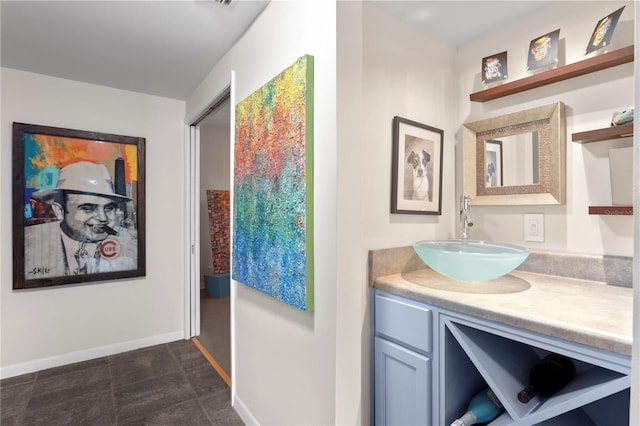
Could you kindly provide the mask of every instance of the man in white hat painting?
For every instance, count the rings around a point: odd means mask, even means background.
[[[55,188],[39,190],[31,194],[33,199],[49,204],[58,221],[25,227],[25,280],[128,270],[137,269],[137,235],[135,230],[120,227],[117,213],[121,204],[132,199],[114,192],[111,176],[103,164],[81,161],[65,166],[60,170]]]

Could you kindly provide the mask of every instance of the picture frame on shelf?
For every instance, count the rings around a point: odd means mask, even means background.
[[[528,52],[527,71],[534,73],[558,67],[558,53],[560,28],[556,30],[535,38],[531,40]]]
[[[485,187],[499,187],[503,186],[503,168],[502,141],[498,140],[485,140]]]
[[[589,40],[585,53],[587,55],[599,50],[603,52],[608,51],[611,44],[611,40],[616,26],[625,6],[624,6],[601,19],[597,22]]]
[[[392,182],[391,183],[391,213],[398,214],[409,214],[440,215],[442,202],[442,177],[443,143],[444,132],[440,129],[397,116],[393,118]]]
[[[145,138],[20,123],[13,123],[12,167],[13,239],[13,289],[26,289],[145,276]]]
[[[494,83],[500,83],[508,79],[508,52],[505,51],[482,58],[481,70],[482,82],[486,85]]]

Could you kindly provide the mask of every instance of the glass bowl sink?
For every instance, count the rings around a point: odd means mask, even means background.
[[[488,281],[498,278],[512,271],[522,263],[529,256],[529,251],[525,248],[514,245],[474,240],[437,240],[433,241],[422,241],[415,243],[413,247],[417,254],[429,267],[443,275],[456,280],[475,282]]]

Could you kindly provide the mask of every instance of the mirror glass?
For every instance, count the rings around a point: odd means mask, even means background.
[[[463,186],[464,194],[474,197],[471,201],[471,205],[563,204],[565,195],[565,136],[564,107],[561,102],[553,104],[464,124],[463,129]]]
[[[485,176],[484,187],[490,187],[507,186],[530,185],[539,183],[539,133],[535,131],[502,137],[500,140],[494,139],[484,140],[485,164]]]

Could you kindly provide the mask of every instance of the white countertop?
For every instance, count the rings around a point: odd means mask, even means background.
[[[597,282],[519,271],[514,271],[508,275],[492,281],[480,283],[469,283],[451,280],[430,269],[414,271],[374,278],[373,286],[378,289],[456,311],[496,321],[501,323],[630,356],[632,347],[633,292],[631,288],[619,287]]]

